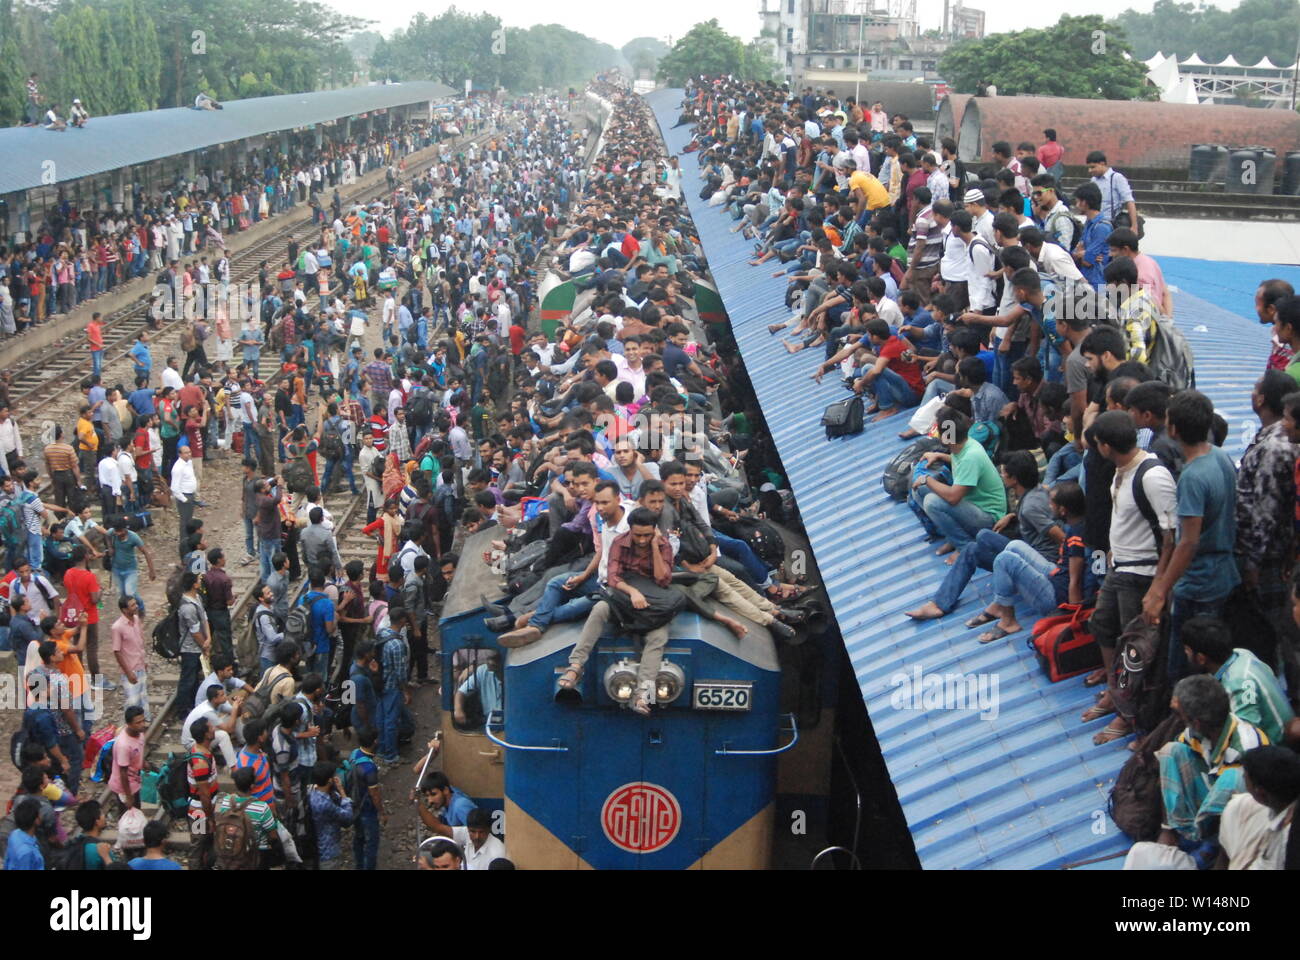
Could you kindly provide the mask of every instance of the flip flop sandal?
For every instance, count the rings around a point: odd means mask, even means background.
[[[1085,711],[1081,716],[1081,722],[1088,723],[1105,716],[1113,714],[1116,712],[1114,707],[1104,707],[1099,704],[1094,704]]]
[[[965,621],[964,626],[969,629],[975,629],[988,623],[997,621],[1001,617],[984,612],[981,612],[980,614]]]
[[[1095,745],[1101,745],[1121,739],[1130,735],[1132,731],[1126,728],[1118,728],[1113,721],[1093,737],[1093,741]]]
[[[1008,631],[996,625],[993,629],[979,636],[978,641],[983,644],[995,642],[1011,635],[1014,631]]]

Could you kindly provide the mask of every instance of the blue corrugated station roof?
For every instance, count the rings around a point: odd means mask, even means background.
[[[16,127],[0,130],[0,195],[77,179],[254,136],[321,123],[366,112],[431,101],[444,102],[458,95],[449,87],[433,81],[365,86],[314,92],[225,101],[220,111],[173,108],[92,118],[84,128],[58,132],[36,127]],[[60,104],[61,114],[66,115],[68,104]]]
[[[868,425],[861,435],[827,441],[818,421],[826,405],[847,396],[835,372],[816,385],[809,377],[825,354],[816,348],[790,356],[766,325],[787,319],[783,279],[772,278],[773,266],[748,267],[753,245],[730,230],[734,221],[700,199],[694,154],[684,154],[685,195],[757,396],[795,494],[809,540],[921,863],[926,868],[1052,868],[1123,852],[1130,844],[1106,814],[1110,788],[1128,753],[1123,741],[1095,747],[1091,739],[1107,720],[1081,724],[1079,717],[1095,696],[1079,677],[1051,684],[1021,635],[984,646],[962,624],[991,600],[991,577],[980,572],[966,590],[961,607],[942,620],[915,624],[903,614],[933,596],[946,570],[907,506],[889,499],[879,482],[885,466],[903,444],[896,434],[906,426],[903,416]],[[1208,394],[1231,427],[1227,450],[1239,458],[1244,434],[1259,426],[1250,406],[1251,386],[1262,372],[1269,352],[1269,333],[1255,321],[1251,304],[1255,284],[1282,271],[1274,267],[1179,261],[1178,278],[1233,277],[1232,284],[1197,288],[1216,303],[1179,289],[1175,294],[1175,318],[1196,352],[1197,387]],[[993,698],[995,709],[931,709],[903,694],[919,670],[921,677],[959,675]],[[647,95],[672,153],[689,143],[690,127],[675,127],[682,91],[664,90]],[[1098,865],[1119,867],[1120,858]]]

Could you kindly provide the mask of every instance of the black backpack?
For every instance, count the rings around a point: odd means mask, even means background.
[[[178,612],[173,610],[161,619],[155,626],[152,632],[153,645],[155,653],[164,659],[173,660],[179,658],[181,651],[181,639]]]
[[[827,407],[821,419],[821,424],[825,429],[827,439],[858,434],[864,430],[864,405],[861,396],[853,396],[844,400],[838,401]]]
[[[76,871],[85,870],[85,847],[94,843],[103,842],[87,836],[83,833],[73,838],[63,847],[52,850],[46,858],[47,869],[58,871]]]
[[[422,427],[427,426],[432,422],[433,414],[433,402],[431,396],[422,388],[412,399],[407,409],[409,418],[414,425]]]
[[[882,485],[891,498],[901,502],[906,500],[912,481],[915,467],[925,453],[941,451],[945,447],[937,438],[923,437],[914,441],[895,455],[883,472]]]
[[[327,460],[340,460],[344,455],[344,446],[342,436],[338,428],[332,423],[328,421],[323,426],[319,447],[322,454]]]
[[[1158,760],[1155,756],[1156,751],[1178,736],[1183,727],[1183,721],[1175,714],[1171,714],[1155,729],[1138,743],[1132,755],[1126,760],[1117,777],[1108,801],[1108,812],[1113,822],[1133,841],[1154,841],[1160,832],[1164,813]]]

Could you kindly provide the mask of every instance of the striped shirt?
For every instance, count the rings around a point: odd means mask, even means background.
[[[77,462],[76,454],[71,445],[61,442],[57,442],[45,446],[44,451],[48,469],[52,472],[59,471],[72,471],[76,469]]]
[[[386,628],[380,631],[376,642],[380,644],[381,658],[385,690],[399,688],[405,683],[409,669],[409,650],[407,642],[401,633]]]
[[[381,394],[387,394],[391,389],[392,385],[391,368],[387,362],[376,360],[365,365],[363,372],[369,381],[372,393]]]
[[[255,799],[243,806],[243,810],[251,822],[257,834],[259,849],[270,849],[270,837],[281,829],[279,822],[270,804],[260,799]],[[244,798],[231,793],[224,793],[217,799],[214,809],[214,815],[218,816],[223,813],[234,808],[236,803]]]
[[[269,761],[265,753],[252,753],[245,747],[239,751],[236,760],[235,768],[251,767],[254,771],[255,777],[250,794],[260,801],[271,801],[274,797],[274,789],[271,776]]]
[[[1236,649],[1215,675],[1229,695],[1232,714],[1262,730],[1271,742],[1281,743],[1286,725],[1295,715],[1272,670],[1247,649]]]

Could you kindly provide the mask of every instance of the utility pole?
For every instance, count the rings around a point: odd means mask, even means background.
[[[864,16],[861,5],[859,8],[859,32],[858,45],[857,68],[855,79],[855,103],[859,103],[860,91],[860,84],[863,67],[863,38]]]

